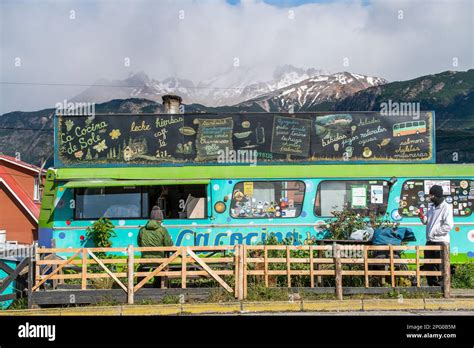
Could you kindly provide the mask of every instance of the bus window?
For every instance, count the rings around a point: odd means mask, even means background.
[[[120,187],[107,187],[103,188],[88,188],[76,189],[76,200],[75,219],[97,219],[102,217],[106,217],[111,219],[120,218],[140,218],[144,217],[145,213],[142,207],[141,188],[130,187],[132,188]]]
[[[97,219],[102,217],[106,217],[112,219],[130,219],[137,218],[148,219],[154,206],[158,206],[162,210],[165,219],[202,219],[207,217],[207,185],[172,185],[160,186],[122,187],[85,188],[76,190],[76,200],[75,219]]]
[[[330,217],[332,211],[341,211],[345,206],[356,211],[362,215],[367,216],[371,213],[378,215],[384,215],[386,211],[388,202],[389,189],[387,181],[378,180],[327,180],[320,183],[316,194],[314,208],[315,215],[319,216]]]
[[[446,202],[452,206],[454,216],[471,216],[474,203],[474,180],[458,179],[453,180],[447,179],[428,179],[426,180],[420,179],[408,180],[404,182],[401,193],[399,205],[399,214],[408,217],[416,216],[416,210],[420,208],[427,209],[429,204],[427,197],[431,186],[436,185],[443,187],[443,192]]]
[[[156,204],[164,213],[165,219],[202,219],[207,217],[207,185],[203,184],[193,185],[172,185],[148,187],[148,191],[150,199],[148,207],[149,214]]]
[[[234,186],[230,212],[231,216],[235,218],[291,218],[298,217],[301,212],[304,198],[305,184],[301,181],[248,181],[238,183]]]

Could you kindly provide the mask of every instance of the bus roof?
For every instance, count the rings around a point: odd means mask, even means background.
[[[131,180],[174,179],[178,180],[203,179],[228,179],[251,178],[322,178],[393,177],[435,177],[439,176],[456,177],[474,177],[474,164],[351,164],[343,165],[339,164],[317,165],[298,165],[268,165],[246,166],[193,166],[171,167],[130,167],[120,168],[116,167],[108,168],[49,168],[47,177],[51,180],[65,181],[79,179],[112,179]]]

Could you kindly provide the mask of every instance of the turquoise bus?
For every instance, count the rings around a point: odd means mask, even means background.
[[[427,131],[427,129],[426,122],[422,120],[420,121],[414,121],[398,123],[393,125],[393,136],[398,136],[396,137],[414,134],[419,134],[428,132]]]
[[[165,213],[164,225],[168,228],[174,242],[177,246],[255,244],[274,234],[278,239],[293,238],[298,243],[306,243],[313,238],[325,238],[323,222],[331,217],[331,212],[348,204],[363,214],[369,211],[384,215],[415,231],[416,245],[425,245],[425,229],[414,212],[420,207],[427,207],[426,197],[430,187],[435,184],[442,185],[447,203],[452,205],[455,225],[451,233],[451,262],[465,262],[474,256],[474,165],[408,164],[275,164],[271,165],[244,166],[240,165],[212,166],[201,165],[150,167],[53,168],[48,170],[39,222],[39,245],[45,247],[74,248],[93,245],[86,237],[86,228],[103,216],[108,217],[115,226],[117,236],[112,239],[114,247],[125,247],[131,244],[136,245],[138,230],[147,222],[152,207],[157,204]]]

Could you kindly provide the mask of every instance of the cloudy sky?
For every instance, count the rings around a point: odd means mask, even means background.
[[[383,77],[391,81],[407,79],[448,70],[466,70],[474,67],[474,0],[414,0],[410,1],[388,0],[247,0],[195,0],[117,1],[107,0],[46,1],[0,0],[1,60],[0,113],[16,110],[29,111],[53,106],[57,102],[74,96],[99,79],[124,79],[132,72],[145,71],[151,78],[162,79],[170,76],[190,79],[196,82],[227,72],[231,69],[250,69],[261,80],[271,78],[271,73],[276,66],[290,64],[299,67],[323,69],[333,72],[345,71]],[[238,59],[239,67],[233,66]]]

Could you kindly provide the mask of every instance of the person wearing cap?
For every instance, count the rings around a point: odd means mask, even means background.
[[[454,224],[452,207],[444,200],[442,187],[438,185],[433,185],[430,190],[428,198],[432,203],[425,216],[420,208],[418,215],[423,224],[426,225],[426,245],[450,245],[450,238],[449,233],[453,227]],[[437,259],[441,258],[441,251],[433,250],[427,250],[424,252],[425,258],[433,259]],[[441,277],[435,276],[437,277],[427,277],[428,285],[433,286],[437,286],[441,285]],[[440,271],[440,264],[426,264],[424,269],[431,271]]]
[[[138,236],[138,247],[154,247],[173,246],[173,243],[168,231],[162,224],[163,218],[163,212],[158,206],[154,206],[150,215],[150,219],[146,225],[140,229]],[[142,258],[162,258],[165,256],[163,251],[142,251]],[[150,263],[142,264],[138,267],[138,272],[144,271],[150,268],[158,267],[158,264]],[[153,283],[153,287],[161,287],[161,277],[155,277]],[[144,278],[139,278],[139,282]]]

